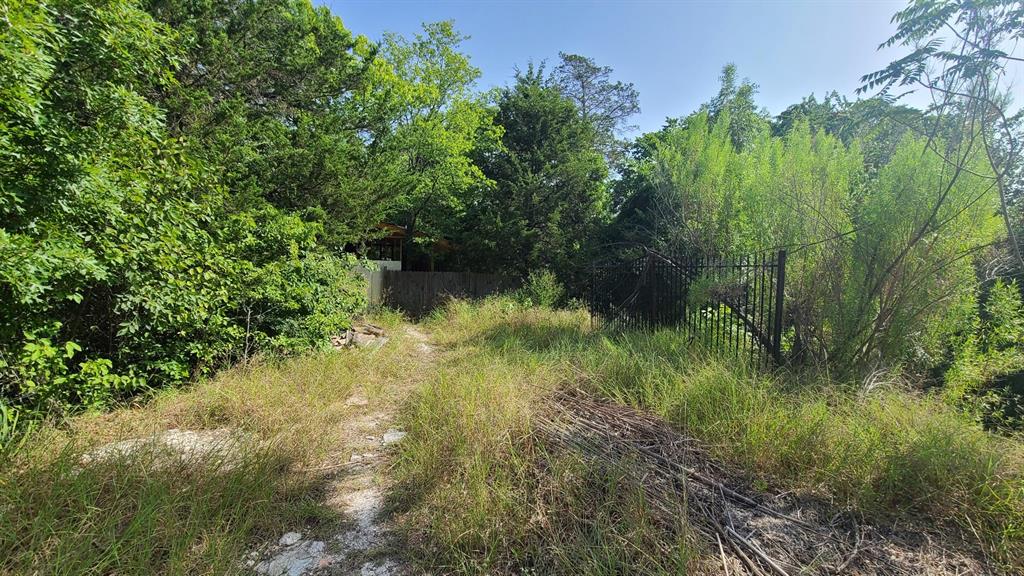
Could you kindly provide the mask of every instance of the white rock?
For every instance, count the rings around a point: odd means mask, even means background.
[[[395,430],[390,430],[383,435],[383,444],[388,445],[396,443],[401,441],[405,437],[407,433],[403,431]]]
[[[368,404],[368,400],[361,396],[352,396],[345,401],[345,406],[365,406]]]
[[[360,576],[388,576],[398,573],[398,565],[391,560],[385,560],[383,561],[373,561],[363,564],[360,570]]]
[[[373,324],[367,323],[358,323],[353,326],[353,330],[358,333],[362,333],[367,334],[378,336],[384,336],[384,329],[381,327]]]
[[[301,576],[309,568],[318,566],[324,558],[325,543],[321,541],[300,541],[294,545],[286,548],[274,556],[257,564],[254,571],[267,576]]]
[[[297,532],[288,532],[281,537],[279,541],[279,545],[284,546],[290,546],[298,542],[302,538],[302,534]]]
[[[389,340],[385,337],[379,337],[374,335],[358,333],[358,332],[354,334],[353,341],[357,347],[366,348],[378,348]]]
[[[245,438],[225,428],[211,430],[186,430],[172,429],[158,433],[146,438],[136,438],[108,444],[82,455],[81,463],[85,465],[95,462],[102,462],[117,458],[132,457],[144,450],[154,450],[160,453],[153,463],[158,467],[162,467],[173,464],[175,460],[188,462],[203,461],[214,461],[229,469],[237,464],[239,452]]]

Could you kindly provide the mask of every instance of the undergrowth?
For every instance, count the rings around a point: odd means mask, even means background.
[[[408,433],[395,468],[397,484],[393,506],[404,513],[412,548],[425,571],[484,574],[504,573],[569,574],[684,574],[692,560],[692,543],[684,523],[666,526],[654,518],[641,492],[620,469],[598,468],[573,456],[551,452],[531,431],[531,417],[546,392],[572,378],[571,365],[538,356],[513,345],[491,350],[486,340],[464,339],[459,327],[450,325],[445,317],[432,319],[436,339],[448,346],[445,361],[435,378],[411,399],[403,418]]]
[[[344,402],[357,384],[372,402],[387,402],[395,383],[408,378],[412,359],[397,334],[391,351],[369,350],[324,353],[283,360],[266,360],[235,368],[188,388],[160,392],[156,396],[112,412],[88,414],[61,424],[43,425],[24,440],[17,452],[4,455],[0,472],[0,574],[248,574],[242,560],[248,550],[300,525],[325,530],[342,520],[320,501],[324,477],[318,472],[323,462],[347,461],[349,454],[333,454],[352,410]],[[172,428],[196,430],[227,429],[239,442],[238,453],[227,459],[215,453],[179,461],[152,445],[128,454],[88,460],[94,449],[120,439],[141,437]],[[384,315],[383,322],[392,330],[398,326],[398,317]]]
[[[472,572],[539,567],[541,572],[574,572],[574,566],[585,565],[593,572],[663,573],[686,567],[695,545],[678,540],[686,529],[659,533],[624,501],[609,502],[596,470],[560,475],[562,463],[544,452],[530,432],[529,418],[544,390],[561,385],[578,386],[604,397],[653,412],[706,443],[714,455],[747,471],[754,481],[781,489],[810,489],[877,522],[903,521],[936,526],[957,523],[997,560],[1019,569],[1024,553],[1024,443],[989,433],[938,397],[895,384],[865,389],[855,383],[833,382],[820,374],[754,371],[740,362],[704,352],[673,330],[615,335],[593,329],[585,312],[531,308],[502,297],[476,304],[456,302],[430,320],[453,357],[435,383],[411,404],[406,418],[411,432],[397,471],[408,490],[405,505],[420,536],[432,544],[431,557],[442,566]],[[647,564],[642,557],[617,558],[625,549],[662,550],[669,545],[681,561],[661,555]],[[624,533],[625,541],[605,542],[604,535]],[[587,517],[582,511],[600,510],[601,518]]]
[[[714,544],[701,541],[686,525],[684,509],[673,524],[655,516],[642,493],[619,467],[606,468],[548,448],[531,425],[550,389],[572,386],[655,413],[704,442],[714,455],[748,472],[752,480],[779,489],[809,489],[832,499],[838,508],[852,508],[872,522],[961,526],[995,557],[1018,571],[1024,554],[1024,450],[1020,440],[991,434],[937,397],[895,384],[868,389],[810,374],[760,372],[698,349],[675,332],[611,334],[593,328],[585,312],[531,307],[516,299],[495,298],[476,305],[456,301],[426,321],[438,356],[431,373],[419,373],[415,347],[402,341],[396,316],[385,317],[396,342],[383,350],[322,354],[239,367],[183,390],[163,392],[135,406],[43,426],[24,440],[18,453],[3,456],[0,487],[0,574],[149,574],[240,573],[245,551],[295,525],[331,527],[338,519],[319,502],[320,463],[346,461],[349,454],[335,453],[351,412],[344,402],[357,384],[373,402],[394,402],[396,386],[415,378],[426,382],[405,405],[401,423],[408,432],[391,473],[395,488],[390,503],[408,537],[407,552],[434,573],[667,574],[694,573],[716,558]],[[85,463],[82,457],[105,443],[173,428],[227,429],[246,442],[233,466],[203,460],[189,465],[158,466],[156,451]]]

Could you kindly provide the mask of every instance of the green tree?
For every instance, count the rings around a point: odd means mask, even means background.
[[[466,38],[455,30],[450,21],[424,25],[424,32],[410,40],[395,34],[386,34],[381,44],[381,61],[372,78],[373,90],[366,98],[388,118],[385,130],[375,138],[389,159],[390,175],[385,184],[394,194],[394,201],[389,205],[388,215],[406,227],[407,255],[418,232],[426,242],[447,236],[465,209],[465,196],[470,189],[485,182],[485,177],[470,155],[474,148],[498,137],[499,131],[492,125],[489,111],[482,100],[472,91],[480,72],[458,48]]]
[[[218,273],[224,263],[203,226],[210,218],[205,199],[216,192],[199,176],[179,145],[163,134],[163,115],[144,95],[167,85],[169,68],[177,55],[174,34],[128,1],[110,0],[83,5],[77,2],[38,3],[30,0],[5,4],[0,40],[0,66],[4,87],[0,93],[0,275],[0,388],[5,401],[39,409],[66,404],[97,404],[137,389],[149,380],[174,380],[187,376],[194,363],[210,360],[224,349],[215,334],[225,329],[229,320],[221,314],[225,294]]]
[[[651,205],[647,209],[648,230],[651,236],[650,245],[675,252],[682,252],[707,256],[723,254],[731,248],[731,228],[734,223],[733,207],[738,186],[739,166],[730,136],[731,123],[727,111],[718,117],[718,122],[712,123],[707,112],[700,112],[664,131],[647,167],[647,173],[655,192]]]
[[[1000,196],[1001,210],[1013,255],[1019,266],[1024,267],[1024,256],[1016,236],[1018,225],[1010,220],[1017,213],[1010,207],[1016,184],[1011,180],[1021,169],[1023,147],[1018,135],[1022,108],[1013,113],[1013,89],[1009,66],[1024,61],[1020,48],[1024,35],[1024,0],[921,0],[911,3],[892,17],[897,24],[897,32],[880,45],[880,49],[900,45],[911,51],[881,70],[865,75],[858,93],[878,89],[883,97],[899,98],[919,90],[927,91],[932,101],[930,122],[923,133],[930,141],[929,151],[941,156],[961,176],[979,148],[987,157],[992,169],[990,177]],[[944,140],[947,148],[939,148],[932,139],[941,132],[944,124],[953,126],[956,132]],[[903,90],[902,94],[892,95],[893,89]]]
[[[128,0],[45,3],[26,0],[3,4],[0,32],[0,222],[0,403],[41,414],[81,405],[99,405],[149,387],[179,382],[256,348],[291,349],[320,342],[349,322],[362,297],[348,263],[319,249],[323,228],[283,214],[259,198],[255,208],[237,209],[239,202],[220,185],[227,165],[212,163],[216,156],[199,155],[184,132],[169,134],[167,114],[156,104],[183,90],[173,72],[184,57],[182,37]]]
[[[226,0],[222,1],[148,0],[148,12],[177,31],[182,57],[173,71],[173,81],[154,94],[167,113],[167,130],[184,141],[188,154],[202,163],[226,193],[220,202],[212,203],[211,233],[230,262],[232,296],[226,314],[244,331],[242,355],[257,349],[289,349],[306,344],[346,325],[358,302],[348,261],[338,255],[342,246],[363,238],[380,220],[382,202],[368,202],[381,163],[365,143],[365,134],[383,123],[378,110],[357,105],[376,61],[376,49],[364,38],[353,36],[327,8],[314,6],[307,0]],[[311,329],[309,322],[319,322],[319,330]]]
[[[478,188],[476,197],[468,211],[465,229],[459,240],[471,254],[474,262],[491,269],[525,276],[532,270],[549,269],[571,284],[587,261],[590,238],[606,217],[608,206],[607,167],[595,147],[596,135],[592,126],[581,118],[572,102],[557,89],[544,81],[542,71],[532,67],[517,73],[515,85],[501,90],[495,121],[504,128],[500,147],[480,151],[476,160],[493,185]]]
[[[918,334],[917,352],[924,355],[919,363],[930,364],[928,356],[936,354],[934,343],[950,331],[960,329],[974,315],[973,304],[976,293],[975,265],[982,262],[985,249],[1000,238],[998,195],[991,186],[991,166],[979,149],[964,167],[964,172],[951,171],[942,158],[927,151],[936,142],[908,135],[856,206],[853,216],[857,231],[849,246],[852,266],[843,319],[835,321],[844,345],[833,352],[835,360],[857,366],[903,358],[914,350],[913,334]]]
[[[551,79],[567,97],[573,101],[581,117],[593,126],[596,132],[599,147],[609,161],[615,161],[620,155],[621,144],[618,139],[633,127],[628,125],[629,119],[640,112],[639,94],[632,83],[611,80],[613,68],[597,65],[593,59],[579,55],[559,52],[560,62],[553,72]]]
[[[944,144],[939,138],[917,138],[908,130],[894,131],[880,121],[862,128],[854,124],[848,144],[835,135],[852,128],[841,115],[853,108],[831,101],[823,110],[811,101],[777,122],[785,127],[777,136],[760,126],[737,143],[728,104],[733,92],[726,77],[718,102],[639,140],[620,184],[628,186],[606,242],[633,242],[672,252],[700,256],[751,254],[787,246],[791,250],[786,285],[786,339],[791,359],[833,361],[836,368],[856,372],[881,365],[935,366],[951,336],[969,324],[977,291],[974,270],[999,237],[996,195],[991,186],[991,168],[982,150],[976,149],[961,171],[947,170],[941,157],[925,151]],[[876,155],[866,162],[865,147]]]
[[[178,32],[183,58],[174,71],[176,81],[158,92],[159,102],[168,111],[167,123],[172,134],[185,137],[190,154],[215,167],[220,181],[230,192],[233,204],[240,209],[264,201],[324,226],[325,242],[337,248],[362,236],[377,221],[366,213],[367,178],[374,175],[360,131],[371,130],[380,122],[374,112],[352,104],[365,85],[376,52],[366,39],[353,36],[326,7],[314,8],[308,0],[227,0],[221,1],[147,0],[149,12]]]
[[[741,150],[745,147],[762,132],[771,128],[767,111],[758,109],[754,100],[758,86],[746,78],[737,85],[737,70],[735,65],[730,63],[724,66],[720,78],[720,89],[716,97],[701,108],[707,111],[711,122],[715,124],[722,115],[727,115],[730,120],[729,128],[730,136],[735,147]]]

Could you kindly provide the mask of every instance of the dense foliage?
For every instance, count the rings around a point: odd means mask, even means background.
[[[559,271],[564,280],[572,281],[573,275],[585,269],[588,256],[588,242],[607,211],[606,164],[596,149],[598,138],[593,126],[578,114],[576,107],[556,88],[545,83],[542,72],[532,68],[517,75],[515,86],[502,90],[498,99],[496,120],[504,129],[500,148],[480,151],[477,162],[492,185],[480,189],[467,214],[463,242],[474,261],[485,267],[514,273],[524,277],[532,270],[547,269]]]
[[[364,297],[346,259],[322,248],[322,225],[283,211],[266,201],[274,196],[249,191],[273,186],[268,167],[281,162],[274,147],[247,143],[242,133],[268,135],[273,125],[285,141],[299,131],[268,111],[263,128],[246,128],[223,111],[242,104],[218,99],[187,78],[192,31],[176,32],[130,1],[6,3],[0,47],[3,92],[0,96],[0,209],[4,224],[0,234],[0,384],[3,402],[31,412],[48,412],[75,405],[98,406],[149,387],[182,381],[231,359],[263,350],[287,350],[316,343],[346,325]],[[238,117],[258,124],[261,119],[239,112]],[[321,12],[333,27],[338,21]],[[297,12],[309,5],[293,4]]]
[[[864,81],[882,87],[924,85],[945,95],[939,107],[921,111],[879,97],[851,102],[835,93],[803,99],[774,118],[756,103],[757,85],[726,65],[720,91],[691,115],[669,119],[661,130],[623,141],[640,101],[635,88],[589,57],[565,53],[551,74],[531,65],[504,88],[481,94],[474,85],[480,73],[460,47],[466,38],[449,22],[428,24],[412,39],[389,33],[376,42],[348,31],[337,16],[307,0],[0,0],[0,430],[24,413],[39,415],[77,406],[99,406],[155,386],[178,383],[237,359],[316,346],[348,324],[365,302],[354,256],[389,223],[405,228],[405,263],[510,274],[539,281],[545,305],[583,295],[585,268],[596,258],[625,257],[635,245],[713,257],[790,248],[785,341],[789,360],[859,377],[885,370],[946,382],[952,402],[983,409],[1000,427],[1016,418],[1009,391],[1022,367],[1015,328],[1021,309],[1009,279],[1021,266],[1007,264],[1016,246],[1006,231],[1018,230],[1021,114],[1014,116],[998,83],[1010,54],[978,43],[1019,38],[1019,1],[919,2],[899,14],[894,46],[929,40],[946,21],[965,36],[963,61],[934,41]],[[926,83],[920,66],[945,61],[941,81]]]
[[[940,157],[925,153],[925,141],[908,135],[898,144],[889,161],[869,177],[858,141],[849,146],[823,131],[812,132],[806,121],[799,121],[782,137],[761,131],[740,150],[736,145],[728,113],[711,123],[708,113],[699,113],[659,133],[650,157],[637,161],[632,168],[644,182],[618,215],[621,237],[672,252],[693,251],[703,255],[746,254],[777,247],[790,247],[792,253],[787,278],[787,303],[793,355],[835,359],[843,366],[860,366],[885,356],[891,362],[930,342],[923,337],[939,338],[928,331],[960,327],[974,293],[972,256],[997,239],[1001,230],[996,208],[996,196],[981,178],[961,177],[953,185]],[[980,158],[973,171],[982,174],[987,168]],[[946,189],[942,202],[935,201],[934,190]]]
[[[179,51],[172,81],[153,96],[165,113],[169,135],[183,139],[189,155],[205,163],[229,194],[228,210],[256,208],[269,216],[269,205],[324,226],[323,242],[338,246],[359,236],[377,222],[366,222],[362,211],[353,209],[364,194],[365,181],[358,177],[365,153],[358,131],[374,122],[370,112],[349,104],[366,85],[373,54],[365,39],[355,38],[328,10],[292,0],[194,2],[178,0],[150,0],[147,7],[156,20],[174,30]]]

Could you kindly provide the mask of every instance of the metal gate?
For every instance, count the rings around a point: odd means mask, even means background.
[[[647,250],[644,255],[630,261],[593,267],[590,280],[589,308],[592,314],[616,327],[628,329],[647,329],[661,327],[673,327],[683,330],[712,348],[750,358],[751,362],[766,364],[771,360],[781,364],[782,357],[781,342],[782,336],[786,251],[733,258],[680,257]]]

